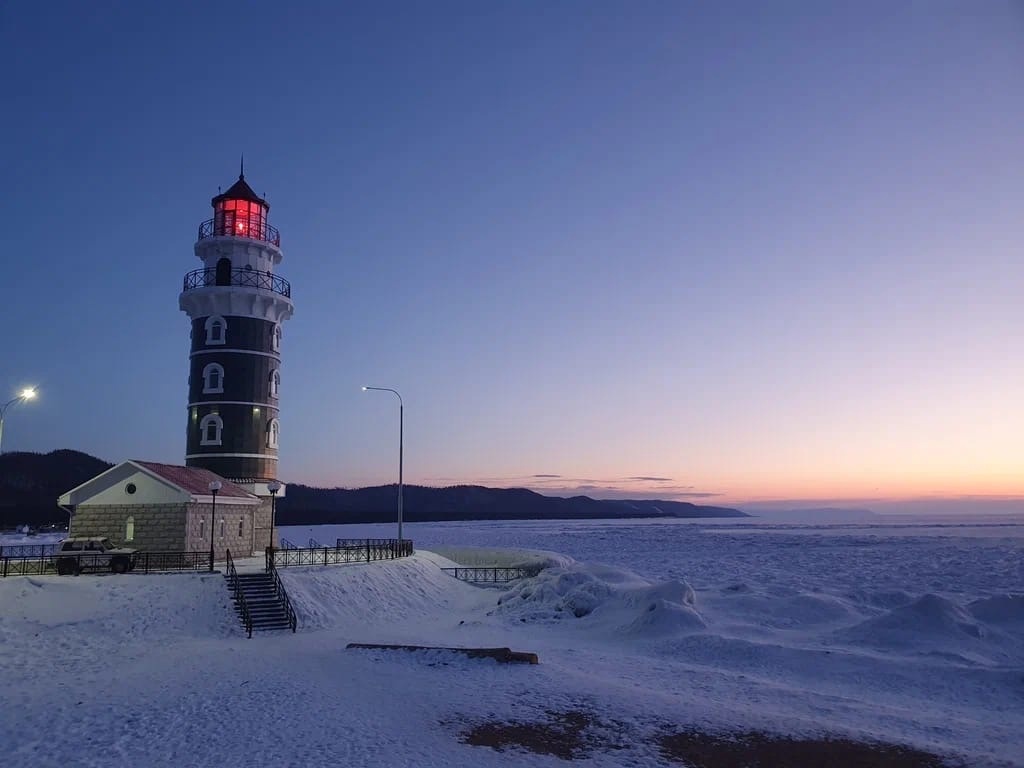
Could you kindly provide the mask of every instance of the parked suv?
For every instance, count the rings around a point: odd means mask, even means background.
[[[61,541],[58,549],[54,556],[55,567],[59,575],[77,574],[86,570],[109,570],[115,573],[124,573],[132,569],[135,564],[137,550],[128,548],[116,547],[107,537],[70,537]]]

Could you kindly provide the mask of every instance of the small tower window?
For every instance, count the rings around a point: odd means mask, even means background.
[[[278,448],[279,430],[279,420],[275,418],[270,420],[267,426],[267,448]]]
[[[217,414],[207,414],[200,422],[201,446],[220,446],[222,442],[223,421]]]
[[[280,378],[279,370],[275,369],[271,371],[269,381],[269,393],[271,398],[279,398]]]
[[[224,538],[225,534],[225,521],[223,518],[220,522],[220,531],[219,536],[220,538]]]
[[[202,539],[204,538],[205,526],[205,520],[200,518],[199,523],[199,538]]]
[[[219,363],[210,363],[204,367],[202,375],[204,381],[203,394],[218,393],[223,393],[224,375],[224,369]]]
[[[239,518],[238,525],[238,536],[240,539],[243,535],[243,525],[244,521],[243,518]]]
[[[133,516],[129,516],[126,521],[125,530],[125,541],[130,542],[134,540],[134,534],[135,522]]]
[[[226,320],[220,316],[211,316],[205,321],[206,341],[206,345],[223,345],[226,341]]]
[[[282,331],[280,324],[275,324],[272,330],[271,341],[273,351],[280,351]]]

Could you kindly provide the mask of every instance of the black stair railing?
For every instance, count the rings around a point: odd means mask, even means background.
[[[273,547],[267,548],[266,569],[273,577],[275,592],[276,596],[284,608],[289,626],[294,634],[297,628],[297,616],[288,596],[280,577],[274,561]]]
[[[245,598],[244,592],[241,587],[238,576],[230,551],[226,549],[226,574],[232,595],[240,614],[248,636],[251,640],[253,629],[253,623],[250,611]]]

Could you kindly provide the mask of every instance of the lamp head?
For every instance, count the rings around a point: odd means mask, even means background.
[[[35,389],[31,387],[27,387],[21,391],[20,396],[23,400],[30,400],[35,398],[37,393]]]
[[[363,386],[361,387],[362,391],[367,391],[368,389],[368,387],[367,386]]]
[[[274,496],[280,489],[282,484],[278,480],[273,480],[267,483],[267,488],[270,493]]]
[[[222,487],[222,482],[215,480],[208,483],[208,488],[212,494],[216,494]]]

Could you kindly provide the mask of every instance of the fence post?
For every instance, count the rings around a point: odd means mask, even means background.
[[[366,544],[366,548],[367,562],[369,563],[371,560],[370,544],[370,540],[368,539],[367,538]]]

